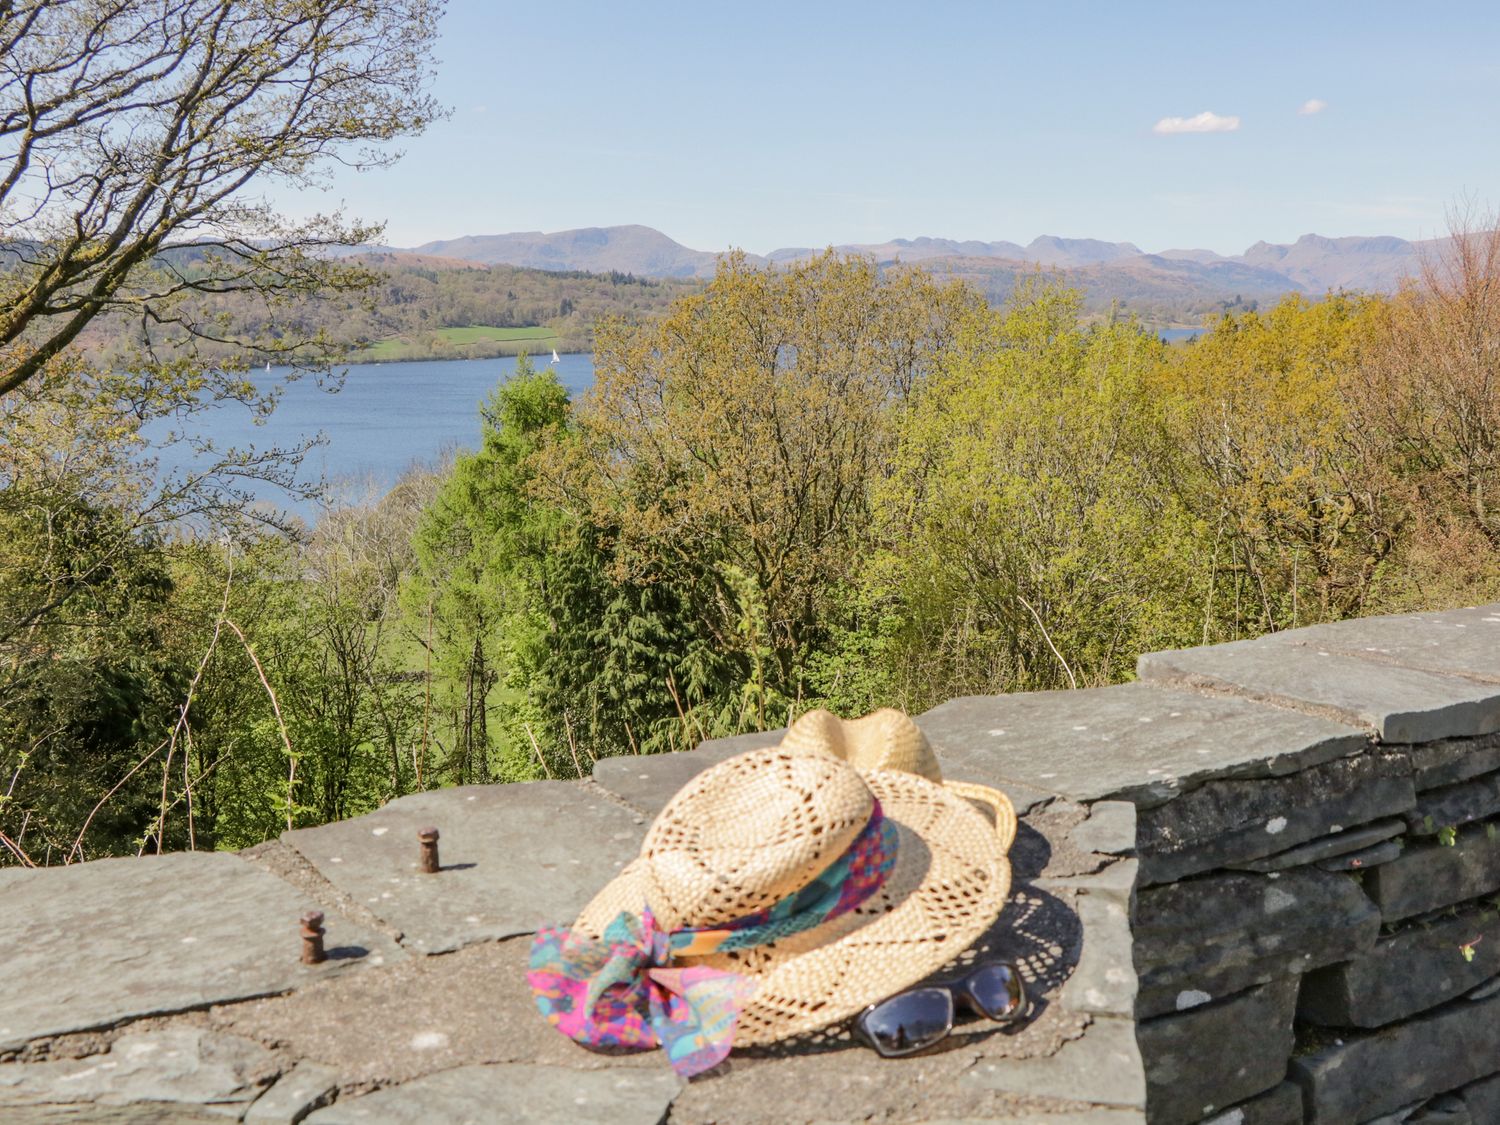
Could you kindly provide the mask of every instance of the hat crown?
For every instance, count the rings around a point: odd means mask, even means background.
[[[641,850],[648,904],[662,929],[672,930],[720,925],[763,910],[808,884],[846,851],[870,819],[875,799],[857,769],[831,756],[772,748],[739,755],[700,773],[672,799],[649,829]]]
[[[809,710],[789,727],[781,745],[785,748],[829,753],[863,770],[900,770],[939,783],[943,781],[942,772],[932,747],[918,725],[902,711],[886,707],[857,719],[845,720],[824,709]]]

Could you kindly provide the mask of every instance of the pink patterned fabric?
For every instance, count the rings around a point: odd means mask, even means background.
[[[701,966],[671,967],[674,957],[700,957],[716,952],[762,945],[821,924],[855,908],[878,890],[894,865],[898,836],[876,802],[870,821],[843,855],[805,886],[765,910],[724,925],[666,933],[658,930],[649,906],[638,916],[622,911],[598,940],[556,926],[539,930],[532,944],[528,980],[540,1012],[560,1031],[582,1044],[608,1048],[642,1049],[663,1046],[674,1069],[686,1078],[717,1065],[731,1050],[739,1013],[754,993],[756,982],[740,975]]]

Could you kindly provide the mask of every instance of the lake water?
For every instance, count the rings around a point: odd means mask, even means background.
[[[322,435],[326,443],[310,451],[302,466],[304,480],[326,479],[336,485],[334,494],[357,498],[384,494],[412,464],[431,463],[451,449],[477,447],[481,431],[479,405],[500,382],[515,373],[515,358],[425,361],[350,365],[341,390],[328,392],[306,378],[288,386],[277,409],[264,426],[255,426],[245,410],[229,404],[200,417],[195,424],[220,447],[254,448],[285,447]],[[561,355],[556,368],[561,383],[575,395],[593,385],[594,371],[592,354]],[[283,492],[266,487],[258,494],[269,503],[289,508],[310,521],[317,517],[315,505],[291,505]],[[192,463],[186,450],[171,450],[161,458],[166,468],[187,468]],[[1169,341],[1199,335],[1199,329],[1157,329]],[[256,373],[253,379],[271,386],[284,374],[273,368],[270,374]]]
[[[481,430],[479,405],[496,386],[515,372],[516,358],[426,361],[350,365],[341,389],[329,392],[306,378],[290,384],[265,426],[255,426],[245,410],[230,403],[198,418],[195,426],[220,447],[254,448],[285,447],[323,434],[327,443],[311,451],[303,463],[303,479],[346,483],[350,495],[376,495],[387,491],[412,464],[432,462],[451,448],[477,448]],[[592,385],[594,372],[591,354],[561,355],[555,367],[561,382],[575,395]],[[312,520],[317,514],[312,505],[290,505],[282,491],[267,488],[260,497]],[[166,468],[184,468],[192,464],[186,450],[172,450],[162,457]],[[269,374],[255,372],[254,379],[270,387],[285,374],[273,368]]]
[[[1151,330],[1162,339],[1168,342],[1174,342],[1194,339],[1202,335],[1204,330],[1200,328],[1161,328]]]

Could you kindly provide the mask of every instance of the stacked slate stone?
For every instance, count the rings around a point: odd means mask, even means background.
[[[1123,800],[1135,807],[1138,874],[1132,914],[1138,1041],[1147,1072],[1149,1122],[1230,1125],[1353,1125],[1364,1122],[1500,1124],[1500,683],[1500,605],[1444,613],[1373,619],[1291,631],[1258,640],[1142,657],[1138,684],[1089,691],[955,700],[921,718],[940,750],[977,777],[1023,783],[1095,809]]]

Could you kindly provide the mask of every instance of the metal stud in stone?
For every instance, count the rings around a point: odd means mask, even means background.
[[[301,936],[302,940],[301,961],[305,964],[319,964],[326,960],[326,953],[324,947],[324,912],[316,910],[305,913],[301,918]]]
[[[418,837],[421,845],[420,864],[421,871],[425,873],[439,873],[440,865],[438,848],[439,830],[435,827],[425,827],[418,830]]]

